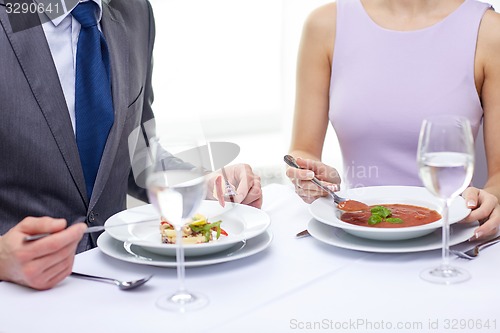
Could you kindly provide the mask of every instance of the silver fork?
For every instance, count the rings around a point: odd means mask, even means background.
[[[314,176],[311,180],[313,183],[325,191],[333,198],[334,202],[338,205],[339,203],[347,201],[348,199],[340,197],[332,190],[322,184],[320,180],[315,177]],[[293,156],[289,155],[285,155],[284,158],[285,163],[290,166],[294,168],[301,169],[301,167],[297,164],[295,159]]]
[[[105,227],[104,225],[94,226],[88,227],[84,232],[84,234],[92,233],[97,232],[104,231],[109,228],[128,226],[131,225],[144,223],[156,221],[155,220],[154,218],[150,218],[148,219],[147,219],[136,221],[125,223],[121,223]],[[23,238],[23,241],[28,242],[40,239],[48,236],[52,234],[50,233],[44,233],[40,234],[28,235]],[[75,223],[79,221],[85,219],[83,218],[76,220]]]
[[[450,253],[452,253],[461,258],[471,260],[478,256],[479,255],[479,251],[487,247],[497,243],[500,242],[500,236],[491,239],[483,242],[468,250],[464,252],[450,249]]]
[[[229,182],[224,167],[222,167],[221,170],[223,178],[225,185],[225,190],[224,197],[229,198],[232,203],[236,202],[235,201],[235,199],[234,199],[237,194],[234,190],[232,186]]]

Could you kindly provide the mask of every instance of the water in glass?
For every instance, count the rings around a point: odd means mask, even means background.
[[[449,258],[449,242],[450,230],[448,212],[451,201],[463,192],[470,183],[472,178],[474,161],[474,151],[473,138],[470,123],[466,118],[449,115],[441,115],[428,118],[423,121],[419,139],[417,158],[420,177],[425,187],[443,203],[442,218],[443,223],[442,232],[442,259],[440,265],[423,271],[420,276],[425,280],[433,283],[448,284],[462,282],[469,279],[470,275],[466,270],[450,265]]]
[[[182,228],[194,214],[205,195],[206,188],[201,151],[197,154],[199,146],[195,143],[187,146],[185,142],[181,143],[182,148],[173,147],[170,140],[164,143],[159,139],[155,138],[150,141],[151,156],[152,162],[147,175],[146,184],[150,201],[160,214],[164,218],[174,227],[176,234],[176,253],[178,288],[173,294],[161,296],[156,303],[159,308],[179,312],[185,312],[201,308],[208,304],[208,298],[202,294],[189,291],[185,286],[185,264]],[[191,161],[185,162],[176,157],[167,147],[180,151],[190,150]]]

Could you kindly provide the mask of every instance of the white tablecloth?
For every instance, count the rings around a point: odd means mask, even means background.
[[[420,270],[439,263],[440,250],[415,253],[379,254],[346,250],[324,244],[312,238],[295,239],[294,235],[305,227],[310,218],[307,207],[295,194],[291,188],[283,185],[269,185],[264,190],[264,209],[271,217],[274,240],[268,249],[251,257],[221,264],[186,269],[187,289],[203,292],[211,302],[205,309],[185,314],[170,313],[157,308],[154,303],[162,295],[173,291],[177,285],[175,269],[126,263],[107,256],[97,248],[76,256],[74,271],[123,279],[133,279],[154,273],[153,279],[140,288],[130,291],[121,291],[112,285],[70,277],[53,289],[41,292],[5,282],[0,283],[0,333],[47,332],[145,332],[270,332],[479,332],[500,332],[500,246],[489,247],[475,260],[453,259],[453,263],[467,269],[473,278],[465,283],[450,286],[429,284],[419,278]]]

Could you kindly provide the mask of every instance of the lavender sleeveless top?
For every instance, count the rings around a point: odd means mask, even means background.
[[[474,63],[476,43],[480,22],[489,5],[475,0],[466,0],[462,5],[440,22],[424,29],[403,32],[390,30],[380,27],[370,18],[359,0],[337,0],[337,23],[331,76],[329,117],[339,140],[344,162],[343,182],[349,187],[381,185],[409,185],[422,186],[418,173],[416,158],[419,131],[423,119],[427,116],[441,113],[463,115],[471,121],[475,138],[482,119],[483,112],[474,81]]]

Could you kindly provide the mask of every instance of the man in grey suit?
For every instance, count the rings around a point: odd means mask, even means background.
[[[70,12],[77,2],[66,1],[66,13],[42,24],[27,25],[34,16],[8,14],[11,10],[9,0],[0,0],[0,236],[0,280],[11,281],[38,289],[51,288],[71,273],[75,253],[95,246],[96,236],[82,235],[87,226],[101,225],[112,215],[126,208],[126,196],[127,192],[146,201],[144,190],[137,186],[132,178],[127,138],[133,130],[153,117],[151,106],[153,98],[151,83],[153,45],[155,32],[152,11],[148,0],[101,0],[93,0],[99,7],[99,29],[103,33],[109,52],[114,119],[107,139],[91,194],[89,198],[75,135],[74,101],[75,97],[75,71],[74,64],[76,47],[75,32],[81,28]],[[238,189],[238,201],[258,207],[262,204],[260,181],[247,164],[225,167],[230,180]],[[23,242],[24,236],[39,233],[54,233],[49,236],[33,242]],[[214,186],[215,173],[208,182]],[[75,223],[83,219],[86,223]]]

